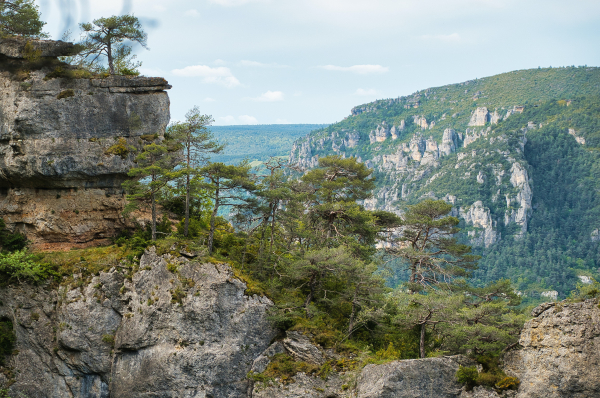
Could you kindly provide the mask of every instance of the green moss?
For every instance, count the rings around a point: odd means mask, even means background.
[[[60,91],[62,92],[58,94],[57,99],[63,99],[75,96],[75,94],[74,90],[70,89],[66,89],[68,90]]]
[[[106,334],[102,336],[102,341],[112,347],[114,347],[115,341],[115,336],[110,334]]]

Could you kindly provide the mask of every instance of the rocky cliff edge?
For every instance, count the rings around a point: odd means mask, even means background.
[[[34,40],[13,39],[0,39],[0,85],[4,94],[0,100],[0,214],[11,228],[22,231],[35,243],[42,244],[66,242],[74,244],[83,244],[113,236],[126,222],[119,216],[125,204],[121,186],[133,164],[133,150],[162,135],[169,121],[169,100],[166,90],[172,87],[162,78],[111,76],[103,78],[84,78],[62,77],[71,67],[58,61],[55,57],[70,54],[74,51],[71,43]],[[33,62],[28,59],[25,48],[27,44],[45,60]],[[69,197],[72,203],[65,209],[64,197]]]

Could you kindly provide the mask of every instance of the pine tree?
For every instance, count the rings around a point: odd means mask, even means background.
[[[168,133],[171,138],[179,142],[182,146],[183,156],[182,167],[178,170],[184,179],[185,197],[184,236],[187,237],[189,232],[190,212],[190,203],[192,192],[193,180],[199,176],[201,167],[207,162],[209,154],[221,153],[225,146],[217,142],[208,127],[215,121],[210,115],[202,115],[197,105],[185,114],[186,119],[185,122],[179,122],[172,125],[168,128]]]
[[[85,48],[78,54],[88,65],[98,65],[102,58],[106,57],[108,64],[108,70],[110,74],[115,74],[121,72],[115,68],[115,60],[126,69],[135,68],[141,64],[132,64],[131,47],[122,43],[126,41],[136,42],[147,49],[147,35],[144,31],[138,18],[132,15],[124,15],[97,19],[90,23],[84,23],[79,25],[85,37],[80,44]]]
[[[208,164],[201,169],[199,174],[205,181],[205,187],[209,189],[212,195],[213,207],[210,222],[208,241],[208,251],[210,255],[213,251],[214,237],[217,216],[219,209],[223,206],[235,206],[244,203],[250,199],[249,192],[255,191],[255,185],[250,176],[250,167],[246,162],[239,165],[228,165],[218,162]]]
[[[41,31],[46,22],[40,21],[40,13],[38,7],[35,5],[33,0],[0,0],[0,37],[14,35],[35,38],[44,38],[49,36]]]
[[[458,243],[456,235],[460,230],[456,227],[459,223],[458,218],[448,215],[452,206],[441,200],[435,200],[427,199],[415,205],[409,206],[403,216],[400,225],[400,237],[391,240],[392,245],[386,249],[388,253],[405,261],[410,272],[410,289],[416,291],[429,286],[434,286],[441,283],[450,284],[454,278],[470,276],[470,272],[476,268],[479,256],[472,255],[470,246]]]
[[[128,194],[127,198],[134,207],[141,202],[149,202],[151,207],[152,219],[151,229],[152,233],[152,240],[155,241],[157,236],[157,209],[156,207],[158,194],[178,175],[174,168],[177,164],[178,156],[178,147],[174,146],[172,142],[165,141],[152,143],[144,146],[142,152],[134,158],[137,166],[129,170],[129,176],[134,178],[134,180],[129,180],[122,184]]]

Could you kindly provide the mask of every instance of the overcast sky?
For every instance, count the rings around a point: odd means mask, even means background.
[[[172,120],[181,120],[189,108],[198,104],[203,112],[214,116],[216,124],[331,123],[344,119],[354,106],[378,99],[402,96],[421,89],[483,77],[518,69],[535,68],[539,66],[600,65],[600,0],[216,0],[38,0],[47,29],[54,39],[59,39],[67,26],[78,36],[77,23],[90,21],[95,18],[130,12],[142,19],[149,35],[149,51],[140,48],[139,59],[143,61],[142,74],[149,76],[164,76],[174,87],[170,91]]]

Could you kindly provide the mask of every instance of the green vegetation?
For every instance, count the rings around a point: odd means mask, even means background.
[[[40,13],[38,7],[34,4],[34,0],[5,0],[0,3],[0,37],[13,36],[21,36],[35,38],[44,38],[49,36],[41,31],[46,22],[40,21]]]
[[[180,184],[185,190],[185,213],[183,229],[183,233],[184,237],[188,237],[189,233],[190,215],[190,205],[192,194],[192,189],[198,189],[200,175],[202,174],[201,166],[205,165],[210,154],[216,154],[222,152],[224,146],[215,141],[214,137],[208,127],[214,122],[211,115],[202,115],[198,107],[195,107],[186,113],[186,121],[172,124],[168,129],[167,133],[169,138],[178,141],[182,147],[183,157],[179,171],[181,178]]]
[[[6,357],[12,354],[16,340],[12,322],[6,318],[0,318],[0,366],[5,366]]]
[[[351,116],[338,123],[310,134],[308,138],[299,140],[295,145],[310,144],[311,156],[322,157],[337,153],[358,158],[374,169],[372,174],[376,179],[377,207],[389,206],[399,209],[416,204],[426,198],[454,198],[453,207],[467,212],[478,200],[488,210],[499,241],[485,248],[482,241],[482,228],[468,224],[460,217],[458,243],[473,244],[479,239],[472,253],[482,256],[478,269],[473,272],[473,283],[480,286],[508,277],[524,295],[524,306],[543,300],[542,291],[556,290],[561,298],[567,297],[582,276],[600,278],[599,240],[593,235],[599,227],[600,198],[597,193],[600,174],[600,67],[566,67],[522,70],[456,84],[422,90],[410,96],[379,101],[355,107]],[[437,167],[421,166],[414,174],[383,168],[381,157],[395,155],[402,144],[409,142],[415,133],[421,134],[425,140],[431,136],[439,145],[446,127],[463,134],[475,109],[484,106],[491,112],[498,111],[500,123],[475,128],[479,134],[490,126],[490,131],[458,152],[439,158]],[[513,221],[506,222],[521,206],[515,198],[519,197],[520,188],[511,182],[512,168],[515,163],[528,173],[528,181],[533,193],[526,233]],[[405,123],[404,131],[397,130],[398,139],[371,143],[368,135],[385,121],[387,126],[400,126],[403,119]],[[410,279],[410,273],[393,259],[387,263],[392,272],[387,278],[391,287]],[[351,132],[359,137],[355,147],[342,146],[343,139]],[[412,119],[423,115],[429,124],[429,128],[423,129]],[[524,110],[502,119],[515,106],[523,106]],[[578,142],[570,132],[585,140],[585,146]],[[398,195],[395,201],[390,200],[396,188]],[[479,172],[482,180],[475,182]],[[407,168],[414,167],[411,159]]]
[[[146,48],[147,37],[138,18],[132,15],[123,15],[97,19],[90,23],[79,24],[85,39],[80,44],[82,49],[77,58],[76,63],[87,69],[98,73],[107,72],[112,75],[116,74],[127,75],[139,75],[137,68],[141,67],[141,62],[135,62],[136,55],[132,55],[132,47],[123,42],[135,42]],[[102,65],[105,58],[108,65],[107,69]]]
[[[57,98],[58,99],[63,99],[75,96],[75,94],[74,90],[70,89],[69,89],[61,91],[58,95]]]

